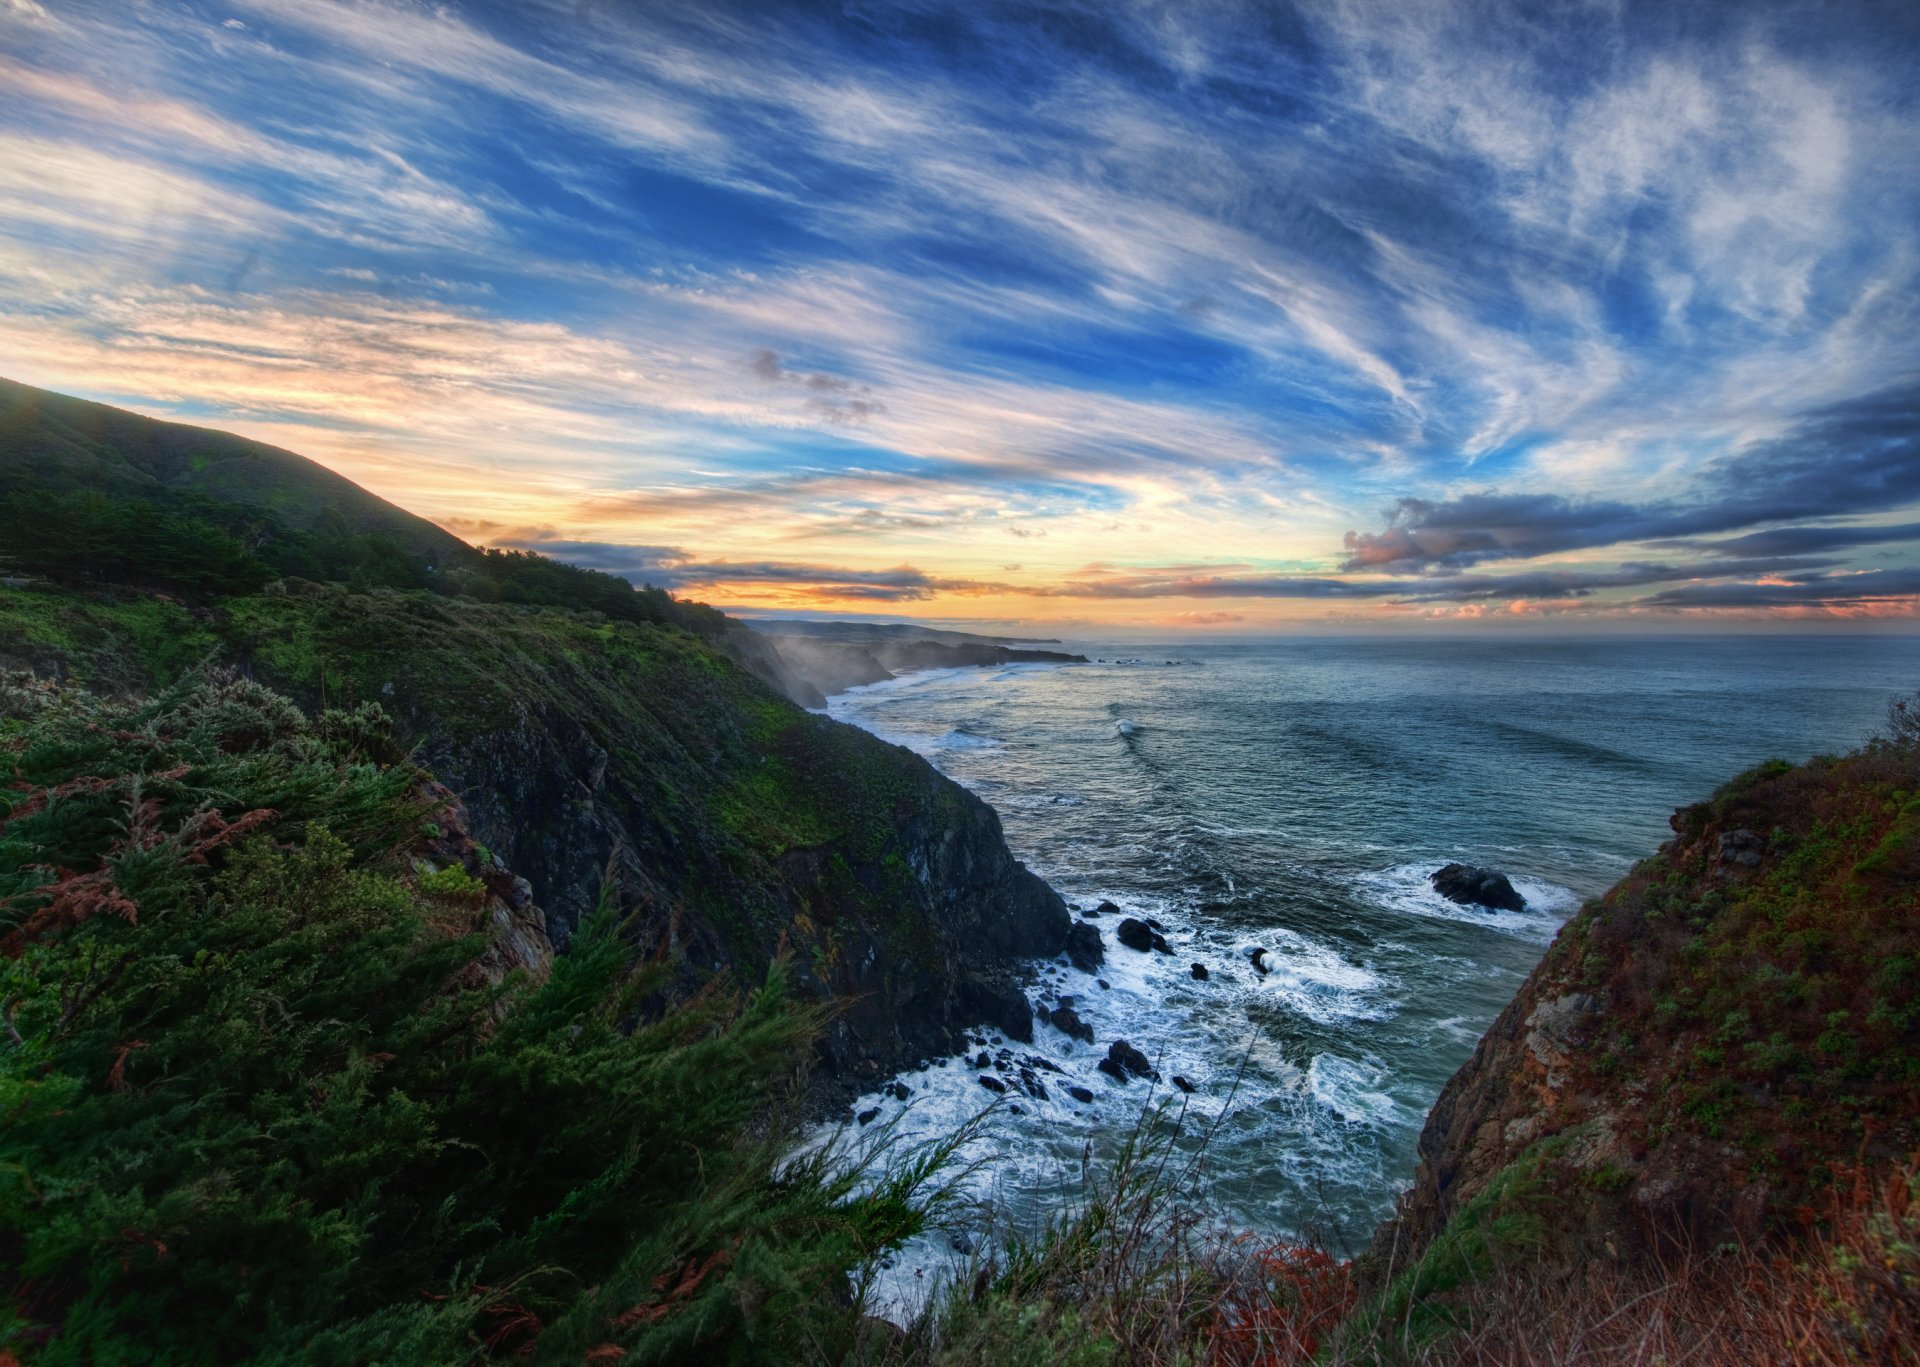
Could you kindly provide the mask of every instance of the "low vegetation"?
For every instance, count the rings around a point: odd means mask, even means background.
[[[117,704],[27,681],[0,691],[0,741],[12,779],[0,807],[0,1245],[0,1346],[40,1362],[459,1362],[494,1357],[636,1362],[833,1360],[850,1350],[859,1322],[849,1309],[860,1268],[923,1221],[930,1164],[865,1175],[830,1155],[793,1163],[778,1107],[820,1018],[786,999],[781,966],[746,992],[721,982],[662,1016],[642,1011],[658,972],[635,964],[611,912],[594,918],[543,982],[482,971],[489,936],[474,883],[455,869],[422,874],[406,854],[420,827],[419,773],[391,755],[377,708],[307,718],[285,699],[242,679],[201,678],[146,704]]]

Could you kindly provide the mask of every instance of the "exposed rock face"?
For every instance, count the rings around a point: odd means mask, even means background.
[[[1429,876],[1436,891],[1449,900],[1462,905],[1478,905],[1501,910],[1522,911],[1527,904],[1505,875],[1492,870],[1452,862]]]
[[[513,971],[524,972],[536,982],[544,981],[551,969],[554,950],[547,934],[545,913],[533,902],[532,887],[471,838],[469,816],[463,804],[443,784],[428,782],[421,784],[421,795],[429,805],[426,826],[409,851],[417,868],[430,872],[456,866],[486,887],[485,910],[494,929],[494,939],[479,964],[490,980],[497,982]]]

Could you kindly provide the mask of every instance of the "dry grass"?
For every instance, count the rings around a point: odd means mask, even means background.
[[[1481,1364],[1500,1367],[1748,1367],[1758,1364],[1920,1366],[1920,1156],[1898,1172],[1852,1178],[1791,1248],[1769,1253],[1724,1249],[1637,1267],[1597,1261],[1556,1276],[1534,1250],[1510,1249],[1485,1273],[1428,1301],[1453,1328],[1416,1342],[1411,1317],[1369,1322],[1357,1309],[1352,1267],[1307,1244],[1260,1244],[1224,1236],[1200,1214],[1188,1167],[1175,1167],[1167,1137],[1145,1134],[1086,1205],[1035,1241],[1011,1243],[989,1257],[881,1355],[889,1363],[1127,1363],[1222,1367]]]
[[[1876,1181],[1860,1174],[1837,1193],[1827,1218],[1784,1252],[1722,1250],[1633,1271],[1610,1263],[1587,1264],[1573,1276],[1545,1277],[1536,1263],[1514,1258],[1451,1297],[1458,1332],[1423,1346],[1396,1341],[1391,1326],[1323,1361],[1487,1364],[1502,1367],[1676,1367],[1748,1367],[1754,1363],[1822,1367],[1863,1364],[1920,1364],[1920,1158]],[[1310,1360],[1273,1358],[1273,1364]]]

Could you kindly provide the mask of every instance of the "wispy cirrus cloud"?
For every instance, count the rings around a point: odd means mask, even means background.
[[[1321,602],[1469,604],[1553,592],[1564,612],[1683,612],[1779,573],[1836,577],[1825,601],[1911,543],[1920,315],[1920,186],[1889,169],[1920,161],[1920,108],[1905,71],[1920,44],[1910,7],[1866,3],[1811,24],[1784,2],[1677,15],[1668,7],[1489,4],[1064,8],[925,5],[838,13],[709,5],[418,5],[391,0],[232,0],[228,12],[76,0],[0,10],[9,42],[0,63],[0,368],[20,378],[231,426],[308,451],[439,518],[551,527],[565,554],[630,544],[637,572],[734,566],[734,577],[672,581],[727,592],[980,605],[1048,615],[1058,603],[1240,598],[1264,624],[1313,615]],[[1025,540],[1020,572],[999,568],[1009,534]]]

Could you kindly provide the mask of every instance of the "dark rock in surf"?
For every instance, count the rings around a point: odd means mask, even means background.
[[[1446,866],[1430,875],[1430,881],[1437,892],[1450,901],[1463,905],[1477,905],[1499,910],[1524,911],[1527,904],[1505,875],[1492,870],[1456,863]]]
[[[1264,975],[1270,971],[1270,966],[1268,962],[1268,951],[1263,947],[1256,947],[1248,952],[1249,962],[1258,973]]]
[[[1073,1006],[1063,1005],[1044,1015],[1045,1019],[1057,1030],[1090,1045],[1094,1042],[1094,1033],[1091,1025],[1082,1020]]]
[[[992,1066],[991,1056],[983,1049],[975,1057],[972,1061],[972,1066],[977,1069],[986,1069]]]
[[[1010,983],[985,983],[976,980],[963,985],[961,993],[963,1007],[972,1014],[996,1026],[1010,1038],[1026,1044],[1033,1041],[1032,1007],[1022,991]]]
[[[1103,1058],[1095,1065],[1099,1070],[1124,1086],[1130,1079],[1124,1069],[1109,1058]]]
[[[880,1113],[880,1109],[876,1107],[860,1112],[856,1117],[859,1125],[864,1127],[876,1119]]]
[[[1097,917],[1110,914],[1119,915],[1122,909],[1110,901],[1103,900],[1092,909],[1083,914],[1092,917]]]
[[[1093,1101],[1094,1095],[1090,1089],[1076,1085],[1071,1085],[1066,1090],[1071,1097],[1082,1104],[1087,1104]]]
[[[1066,950],[1068,957],[1075,967],[1084,972],[1092,972],[1104,963],[1104,946],[1101,934],[1098,928],[1086,922],[1076,922],[1070,928],[1067,935]]]
[[[1136,918],[1129,917],[1122,920],[1116,930],[1116,938],[1126,947],[1142,952],[1149,952],[1153,947],[1154,933],[1146,923]]]
[[[1172,1084],[1182,1092],[1188,1094],[1195,1093],[1196,1086],[1183,1076],[1179,1075],[1174,1075],[1171,1080]]]
[[[1153,933],[1151,940],[1152,947],[1157,953],[1171,955],[1172,951],[1168,943],[1160,933]]]
[[[1146,1077],[1154,1075],[1151,1063],[1144,1054],[1123,1039],[1111,1045],[1102,1066],[1110,1062],[1128,1075],[1135,1077]]]
[[[895,1099],[905,1101],[909,1098],[911,1090],[906,1084],[896,1081],[888,1090]]]
[[[1193,963],[1190,970],[1192,979],[1205,982],[1210,976],[1209,971],[1203,964]]]
[[[1006,1083],[997,1077],[989,1075],[981,1075],[977,1080],[984,1087],[997,1094],[1004,1094],[1007,1089]]]

